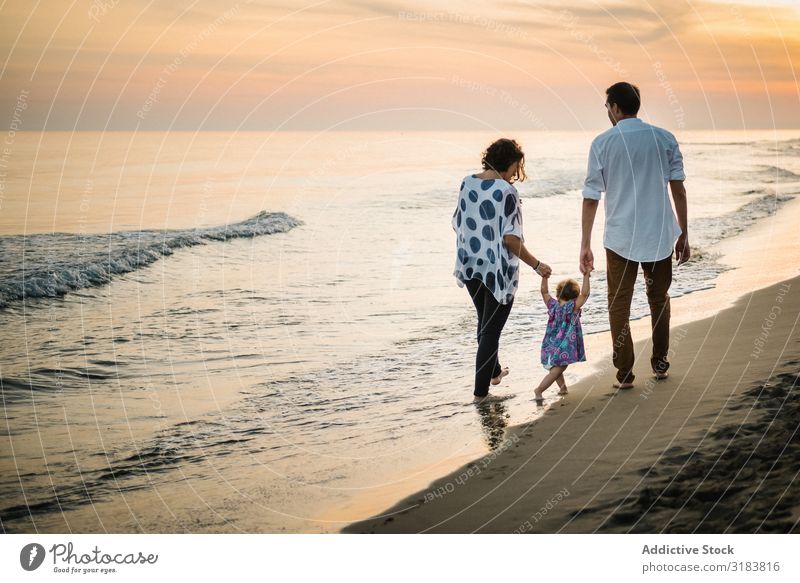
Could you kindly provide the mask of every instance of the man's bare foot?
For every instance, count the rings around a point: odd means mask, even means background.
[[[657,380],[664,380],[668,378],[669,374],[667,371],[663,371],[665,372],[654,372],[654,378]]]
[[[496,385],[500,384],[503,378],[509,374],[509,370],[508,367],[503,367],[501,371],[500,375],[491,379],[491,385]]]
[[[613,386],[615,388],[625,390],[634,388],[634,384],[631,382],[627,382],[623,383],[614,383]]]
[[[481,397],[477,396],[474,396],[473,403],[478,404],[497,402],[503,401],[511,398],[515,396],[514,394],[498,395],[489,393],[486,395]]]

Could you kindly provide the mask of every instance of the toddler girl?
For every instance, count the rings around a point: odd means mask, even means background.
[[[590,273],[588,270],[584,275],[582,287],[580,289],[577,281],[570,279],[560,282],[556,289],[556,298],[550,296],[548,288],[548,277],[542,277],[541,293],[548,310],[548,322],[541,349],[541,363],[549,371],[534,392],[537,404],[543,404],[543,392],[555,381],[560,388],[559,395],[564,395],[568,393],[563,374],[569,364],[586,360],[580,319],[581,309],[589,297],[590,289]]]

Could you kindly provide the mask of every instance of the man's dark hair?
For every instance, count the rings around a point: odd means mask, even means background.
[[[616,104],[625,115],[637,115],[641,103],[639,87],[626,82],[617,82],[606,90],[607,102],[609,105]]]

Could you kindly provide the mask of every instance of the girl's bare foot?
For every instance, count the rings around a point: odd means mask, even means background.
[[[567,389],[565,387],[558,392],[558,395],[567,395],[569,394]]]
[[[537,404],[538,405],[542,405],[543,403],[543,393],[544,391],[540,388],[536,388],[534,391],[534,397]]]
[[[503,378],[509,374],[509,370],[508,367],[501,368],[501,372],[498,376],[491,379],[491,385],[496,385],[500,384]]]

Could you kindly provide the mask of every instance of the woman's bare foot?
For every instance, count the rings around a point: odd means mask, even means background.
[[[515,396],[516,395],[510,394],[502,395],[498,395],[487,393],[487,395],[481,397],[477,396],[474,396],[473,403],[478,404],[497,402],[506,400]]]
[[[567,395],[569,394],[567,389],[565,387],[558,392],[558,395]]]
[[[496,385],[500,384],[503,378],[509,374],[509,370],[508,367],[503,367],[501,371],[500,375],[491,379],[491,385]]]
[[[544,390],[540,388],[536,388],[534,391],[534,396],[535,400],[538,405],[542,405],[543,403],[543,394]]]

